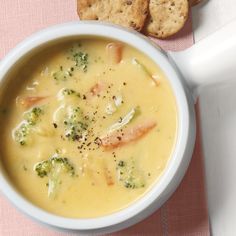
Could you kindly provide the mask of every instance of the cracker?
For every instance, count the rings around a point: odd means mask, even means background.
[[[174,34],[180,30],[184,25],[187,19],[189,9],[188,0],[150,0],[149,6],[149,10],[150,14],[148,18],[147,23],[145,27],[145,31],[150,35],[159,38],[165,38],[170,36]]]
[[[149,0],[77,0],[78,5],[78,14],[81,20],[98,20],[107,21],[112,23],[121,25],[125,27],[129,27],[139,31],[143,28],[146,18],[148,14],[148,8]]]

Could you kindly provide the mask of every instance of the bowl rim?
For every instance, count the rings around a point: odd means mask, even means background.
[[[108,38],[120,41],[132,46],[146,55],[159,65],[169,81],[176,98],[178,113],[178,131],[176,140],[176,144],[171,157],[165,170],[158,180],[145,195],[120,211],[104,216],[93,218],[83,219],[69,218],[55,215],[37,207],[18,193],[4,175],[0,172],[0,189],[7,198],[19,209],[28,215],[42,222],[59,228],[75,230],[93,230],[105,228],[116,225],[118,225],[135,217],[137,218],[136,222],[142,220],[144,217],[137,217],[142,212],[148,208],[152,207],[145,216],[149,215],[162,205],[174,191],[181,180],[190,161],[195,138],[195,118],[192,99],[184,83],[181,79],[181,76],[171,63],[166,53],[149,39],[138,32],[115,25],[109,23],[88,21],[77,21],[57,25],[47,28],[36,33],[26,39],[15,47],[0,63],[0,87],[5,78],[5,76],[17,62],[27,54],[36,48],[45,44],[62,38],[79,37],[83,36],[92,37],[101,37]],[[156,206],[153,206],[154,202]]]

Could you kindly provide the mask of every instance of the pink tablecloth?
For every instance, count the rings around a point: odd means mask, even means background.
[[[152,235],[175,236],[206,236],[210,235],[207,207],[205,194],[204,175],[204,170],[202,156],[199,131],[193,157],[191,163],[183,181],[174,194],[159,210],[147,219],[140,223],[127,229],[111,235]],[[47,26],[68,21],[78,20],[76,12],[76,1],[72,0],[0,0],[0,58],[2,58],[10,49],[27,36],[36,31]],[[19,212],[0,194],[0,236],[51,236],[70,235],[63,233],[59,233],[38,224],[29,219]],[[193,38],[190,18],[183,30],[174,37],[166,41],[154,40],[165,49],[174,50],[181,50],[190,46],[193,44]]]

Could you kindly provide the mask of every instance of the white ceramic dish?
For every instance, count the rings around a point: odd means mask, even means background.
[[[104,233],[113,232],[127,227],[140,221],[158,209],[170,196],[176,189],[183,177],[190,161],[192,154],[195,141],[195,123],[194,102],[200,87],[209,83],[221,80],[223,76],[228,79],[232,78],[232,73],[236,71],[236,63],[234,60],[236,57],[236,21],[189,49],[178,53],[165,53],[148,39],[139,33],[116,26],[105,23],[89,22],[73,22],[52,27],[42,31],[30,37],[20,44],[14,49],[1,61],[0,68],[0,97],[2,100],[1,93],[8,78],[7,74],[14,70],[14,66],[26,57],[27,54],[33,54],[38,48],[59,40],[66,40],[73,37],[92,36],[104,37],[118,40],[133,46],[147,55],[162,68],[170,82],[176,97],[179,119],[177,141],[173,155],[164,173],[160,179],[149,192],[139,200],[128,207],[120,211],[107,216],[89,219],[75,219],[60,217],[49,213],[35,206],[17,192],[10,182],[2,166],[0,166],[0,188],[5,195],[15,206],[28,215],[37,220],[50,226],[66,230],[73,230],[83,233]],[[185,81],[182,76],[189,79]],[[227,39],[224,35],[228,35]]]

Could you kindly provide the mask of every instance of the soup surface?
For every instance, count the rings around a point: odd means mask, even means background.
[[[45,49],[30,59],[19,69],[6,90],[11,92],[5,93],[1,108],[1,157],[10,178],[19,191],[27,198],[35,204],[50,212],[67,217],[87,218],[109,214],[124,208],[142,196],[158,179],[164,170],[171,155],[175,142],[177,130],[177,111],[174,96],[168,81],[159,67],[145,55],[130,46],[104,39],[91,38],[72,41]]]

